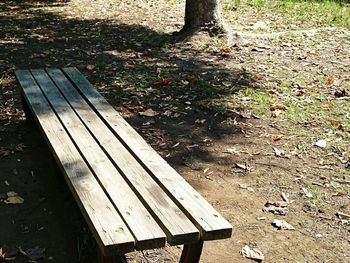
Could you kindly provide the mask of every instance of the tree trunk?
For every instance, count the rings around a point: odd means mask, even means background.
[[[185,17],[185,23],[183,28],[178,32],[173,34],[177,38],[184,38],[188,37],[201,30],[205,30],[211,35],[223,35],[227,33],[227,30],[224,22],[221,17],[220,6],[220,0],[186,0]]]

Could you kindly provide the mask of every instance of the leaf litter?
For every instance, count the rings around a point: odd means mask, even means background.
[[[21,197],[15,192],[11,191],[12,192],[7,192],[6,196],[8,197],[4,200],[5,205],[6,204],[20,204],[24,203],[24,199]]]
[[[266,82],[266,87],[271,90],[274,90],[270,92],[275,94],[276,101],[287,106],[288,104],[288,109],[292,109],[290,101],[292,101],[298,105],[304,103],[311,106],[314,105],[316,100],[309,94],[311,89],[318,93],[326,92],[329,96],[329,100],[336,100],[339,102],[343,102],[337,99],[342,99],[346,98],[346,91],[337,86],[340,81],[341,70],[338,74],[337,68],[332,66],[329,62],[332,61],[340,62],[346,65],[348,65],[344,51],[349,50],[345,48],[348,46],[347,42],[343,41],[344,48],[338,48],[336,45],[345,39],[340,37],[343,36],[346,31],[342,30],[342,33],[336,32],[332,32],[331,38],[328,38],[328,44],[327,41],[327,32],[321,32],[320,36],[322,36],[322,41],[317,41],[318,45],[309,47],[310,43],[316,43],[313,41],[320,40],[306,34],[299,38],[294,33],[292,38],[282,35],[274,35],[278,37],[276,45],[272,42],[276,40],[263,42],[264,41],[252,41],[253,43],[245,47],[241,47],[240,52],[232,49],[229,55],[224,58],[231,58],[235,65],[236,64],[241,63],[246,70],[247,74],[254,75],[257,71],[255,64],[268,64],[270,68],[275,69],[275,72],[269,72],[265,70],[258,69],[259,78],[263,76],[262,82]],[[294,189],[295,193],[300,191],[300,184],[307,184],[303,187],[308,188],[313,175],[318,178],[319,172],[328,174],[334,171],[314,171],[311,166],[313,162],[318,159],[317,155],[313,155],[310,162],[310,157],[314,150],[305,148],[298,152],[304,156],[305,156],[303,166],[310,166],[312,169],[307,170],[304,174],[303,180],[298,180],[294,182],[292,178],[296,176],[294,169],[298,169],[298,163],[290,163],[294,166],[290,167],[285,163],[281,164],[287,166],[288,172],[282,174],[278,174],[278,179],[270,172],[275,172],[274,168],[266,174],[262,173],[260,179],[264,177],[264,185],[261,189],[269,188],[271,183],[271,187],[274,191],[281,186],[279,184],[283,179],[286,183],[288,191]],[[271,20],[272,26],[269,21],[268,27],[276,27],[279,29],[285,29],[289,32],[294,30],[292,30],[295,25],[285,25],[284,23],[278,24],[278,16],[274,16]],[[247,17],[245,16],[237,22],[243,26],[246,22],[248,17],[250,21],[255,21],[259,19],[259,15],[255,10],[253,15],[250,10]],[[83,65],[89,64],[94,65],[98,65],[91,58],[94,54],[100,51],[98,46],[95,46],[95,50],[89,51],[89,58]],[[283,120],[288,117],[288,110],[276,109],[279,112],[274,120],[278,121]],[[335,108],[333,104],[326,99],[319,97],[324,107],[325,111],[327,107],[329,112],[330,112]],[[162,25],[154,14],[152,13],[154,19],[149,20],[150,28],[156,28]],[[305,121],[298,116],[296,116],[297,121],[300,126],[296,125],[293,129],[294,133],[304,132],[300,127]],[[308,120],[305,123],[310,126],[307,126],[306,132],[310,134],[314,132],[311,128],[317,129],[321,129],[322,126],[317,127],[313,127],[313,122]],[[288,90],[283,90],[284,86],[279,82],[283,81],[289,82],[292,84],[288,85],[288,89],[294,89],[291,97],[288,93]],[[338,130],[338,126],[341,124],[344,126],[348,123],[343,119],[339,118],[339,125],[331,124],[338,132],[342,132],[342,128]],[[301,83],[304,81],[294,78],[303,78],[302,74],[310,70],[312,74],[310,76],[305,76],[306,80],[313,83]],[[89,70],[95,73],[97,78],[98,78],[102,71],[97,66]],[[163,74],[167,74],[163,68],[161,74],[158,75],[158,80],[149,82],[152,83],[161,82],[164,78],[159,77]],[[133,112],[144,112],[148,104],[140,104],[144,109],[136,108]],[[94,18],[92,14],[95,13],[98,15],[98,11],[94,9],[94,12],[86,12],[87,19]],[[139,62],[135,60],[136,61],[128,61],[131,63],[126,63],[130,69]],[[233,83],[227,86],[229,87],[233,85],[239,87],[238,81],[225,81],[225,83]],[[260,145],[261,149],[271,149],[271,144],[265,145]],[[241,117],[250,121],[249,118],[253,115],[243,114],[239,117]],[[173,84],[159,85],[159,90],[162,90]],[[244,164],[244,161],[234,159],[230,166],[231,169],[232,163],[237,163]],[[277,142],[275,148],[281,151],[282,148],[287,149],[282,146]],[[347,161],[340,167],[343,169],[350,166],[349,162]],[[268,105],[267,110],[267,118],[269,118],[271,113]],[[185,78],[189,88],[193,83]],[[171,118],[178,118],[173,115],[175,111],[171,109]],[[259,52],[250,52],[253,47],[260,47],[255,50]],[[322,83],[314,80],[320,77],[322,77]],[[77,9],[73,8],[71,11],[74,16]],[[277,131],[273,131],[277,134],[283,133],[281,129]],[[131,12],[131,14],[124,14],[132,17],[136,12]],[[129,0],[127,4],[132,6],[133,2]],[[140,64],[144,57],[138,57]],[[246,110],[235,110],[238,112],[246,112]],[[281,159],[280,161],[286,162],[290,160]],[[303,140],[306,138],[299,137],[296,139]],[[289,137],[288,140],[282,140],[282,143],[289,141]],[[112,73],[115,74],[119,74],[117,70]],[[281,255],[277,256],[283,256],[283,251],[280,250]],[[227,60],[227,67],[229,67],[229,60]],[[178,55],[174,53],[172,53],[169,51],[171,55]],[[192,74],[200,76],[197,72]],[[147,5],[144,0],[142,5]],[[112,9],[116,5],[111,5],[111,9]],[[255,103],[251,99],[249,103]],[[333,172],[339,172],[339,168]],[[335,259],[334,262],[342,262]],[[274,46],[270,48],[265,48],[263,47]],[[128,96],[127,90],[124,95]],[[278,141],[282,138],[277,139],[272,141]],[[277,79],[276,85],[273,83]],[[298,171],[298,176],[302,176]],[[312,251],[310,251],[310,256],[312,256]],[[284,65],[288,65],[287,67],[283,68]],[[186,73],[181,76],[186,76],[187,72]],[[341,179],[345,181],[346,177]],[[147,12],[150,10],[143,9]],[[265,116],[261,119],[264,121]],[[193,51],[197,51],[195,47]],[[160,109],[159,113],[163,113]],[[347,115],[346,111],[343,115]],[[195,117],[201,119],[203,117]],[[337,119],[335,116],[331,118]],[[346,140],[343,144],[347,144]],[[231,157],[235,157],[232,153]],[[330,191],[334,191],[332,187]],[[280,248],[276,247],[276,251]],[[252,66],[247,66],[252,63]],[[300,71],[301,66],[303,70]],[[175,139],[174,142],[179,141]],[[107,43],[104,44],[108,47]],[[102,1],[96,1],[100,3]],[[117,8],[116,12],[119,12]],[[173,20],[173,17],[169,18]],[[217,47],[215,50],[219,50]],[[294,62],[297,62],[296,66]],[[119,73],[124,75],[125,73]],[[267,75],[271,73],[271,76]],[[223,84],[223,81],[219,82]],[[282,155],[281,153],[276,155]],[[268,178],[271,178],[271,182]],[[287,188],[281,188],[284,190]],[[254,137],[253,133],[252,140]],[[307,202],[309,201],[304,198]],[[253,18],[256,20],[251,20]],[[283,49],[278,49],[280,47]],[[184,59],[185,55],[183,55]],[[170,57],[166,59],[170,59]],[[319,72],[315,73],[319,70]],[[347,187],[345,183],[345,187]],[[328,134],[327,139],[328,141]]]
[[[262,262],[265,258],[264,254],[258,249],[256,248],[251,248],[250,246],[246,245],[241,249],[241,253],[243,257],[247,258],[257,261]]]
[[[272,223],[273,226],[280,230],[295,230],[295,229],[292,225],[287,222],[283,220],[275,219]]]

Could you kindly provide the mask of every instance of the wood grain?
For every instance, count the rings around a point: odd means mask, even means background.
[[[153,179],[144,168],[143,168],[99,117],[91,108],[88,104],[74,88],[65,76],[58,70],[48,70],[49,74],[91,133],[110,158],[118,168],[121,173],[128,182],[131,187],[167,235],[169,244],[179,244],[196,242],[199,238],[199,232],[197,229],[171,199]]]
[[[146,143],[143,139],[97,91],[76,68],[65,68],[63,70],[81,93],[104,121],[124,145],[153,177],[153,178],[199,229],[203,240],[212,240],[232,237],[232,225],[226,220],[188,183],[153,149]]]
[[[114,205],[125,221],[136,240],[136,248],[139,250],[165,246],[165,235],[154,219],[142,204],[115,167],[86,128],[49,76],[44,70],[32,70],[32,74],[46,96],[51,103],[52,107],[57,114],[80,153],[95,175],[105,191],[113,201]]]
[[[134,238],[106,195],[82,158],[52,109],[30,72],[26,70],[17,70],[16,75],[17,79],[22,87],[25,100],[37,121],[42,132],[62,170],[65,178],[100,248],[104,254],[115,253],[120,254],[132,251],[134,250]]]

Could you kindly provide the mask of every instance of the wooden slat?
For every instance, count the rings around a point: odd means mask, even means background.
[[[50,103],[80,152],[95,174],[105,190],[113,201],[115,206],[124,219],[136,240],[136,248],[139,250],[160,247],[165,245],[165,235],[154,219],[142,204],[117,170],[83,124],[47,74],[44,70],[32,70],[32,74]]]
[[[113,108],[97,91],[76,68],[64,68],[64,72],[88,101],[91,107],[94,107],[100,116],[104,120],[120,139],[123,143],[134,155],[152,175],[155,179],[176,203],[180,206],[182,210],[201,231],[201,238],[204,240],[210,240],[228,238],[232,235],[232,226],[190,185],[153,149],[146,143],[143,139]]]
[[[161,226],[166,233],[170,244],[179,244],[195,242],[199,239],[199,231],[162,189],[152,178],[122,144],[109,128],[108,128],[100,118],[91,108],[72,85],[61,71],[56,69],[47,69],[48,73],[74,109],[98,142],[99,144],[111,158],[135,192],[143,203]]]
[[[23,89],[23,94],[27,104],[32,112],[44,134],[45,138],[50,146],[56,159],[64,172],[64,176],[85,218],[103,253],[126,253],[134,250],[134,239],[127,227],[101,188],[99,184],[82,158],[53,111],[29,71],[25,70],[17,70],[16,77]]]

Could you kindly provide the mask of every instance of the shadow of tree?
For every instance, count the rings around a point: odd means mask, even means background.
[[[4,76],[9,75],[6,71],[13,66],[17,68],[33,68],[75,66],[84,71],[88,78],[114,106],[127,113],[132,112],[130,122],[137,126],[147,121],[145,117],[138,116],[137,112],[151,108],[161,114],[152,119],[151,126],[157,126],[174,136],[185,133],[189,134],[194,128],[202,131],[202,137],[210,136],[216,138],[228,133],[234,133],[239,130],[234,128],[220,128],[220,124],[227,116],[224,105],[212,108],[208,106],[212,100],[232,95],[243,88],[256,85],[256,80],[248,72],[241,70],[229,70],[225,68],[225,54],[217,53],[205,53],[185,45],[179,47],[166,42],[167,36],[143,26],[121,24],[103,20],[82,20],[66,18],[56,14],[44,12],[38,5],[64,5],[68,1],[44,1],[40,2],[24,1],[10,1],[2,5],[3,12],[2,25],[4,39],[1,45],[0,61],[2,61],[1,71]],[[162,79],[170,79],[171,83],[167,85],[162,85]],[[18,104],[13,108],[21,108]],[[13,78],[8,85],[12,84]]]
[[[141,135],[156,149],[173,164],[183,164],[189,161],[200,160],[207,162],[216,162],[216,157],[211,155],[205,148],[208,142],[221,139],[227,134],[240,134],[240,128],[234,125],[226,125],[226,120],[239,118],[239,114],[227,112],[224,105],[211,106],[215,100],[230,96],[247,87],[258,87],[256,77],[243,70],[230,70],[225,67],[225,61],[230,56],[219,52],[203,52],[185,44],[172,44],[167,42],[169,36],[143,26],[118,23],[109,20],[93,19],[88,20],[66,17],[62,15],[43,11],[40,6],[63,6],[70,1],[8,1],[0,4],[1,21],[0,66],[2,90],[0,96],[0,124],[4,133],[9,133],[18,120],[22,119],[22,109],[18,87],[15,83],[14,68],[33,68],[74,66],[79,68],[117,110],[121,112]],[[155,116],[140,116],[148,109],[152,109]],[[27,127],[19,125],[24,131]]]

